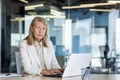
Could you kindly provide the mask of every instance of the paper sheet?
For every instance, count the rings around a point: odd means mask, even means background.
[[[8,73],[4,74],[0,74],[0,78],[9,77],[21,77],[22,75],[21,74],[11,73]]]

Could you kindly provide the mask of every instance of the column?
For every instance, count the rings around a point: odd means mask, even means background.
[[[2,9],[1,4],[1,0],[0,1],[0,74],[1,72],[1,7]]]

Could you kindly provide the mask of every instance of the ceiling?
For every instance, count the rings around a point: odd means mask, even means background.
[[[71,6],[83,4],[95,3],[102,2],[106,2],[108,0],[25,0],[29,2],[29,3],[40,2],[44,2],[42,1],[49,3],[53,5],[60,6],[64,6],[71,5]],[[18,0],[13,0],[11,1],[20,2],[19,0]]]
[[[38,2],[39,2],[43,1],[47,3],[51,3],[53,5],[60,7],[65,6],[69,6],[67,5],[72,6],[74,6],[84,4],[97,3],[104,3],[108,1],[109,0],[28,0],[29,3]]]
[[[70,5],[74,6],[72,5],[79,5],[85,3],[93,3],[102,2],[106,2],[106,0],[28,0],[29,3],[35,2],[44,1],[52,3],[54,5],[65,6]]]
[[[108,1],[109,0],[26,0],[30,3],[28,4],[39,2],[45,2],[47,4],[53,5],[57,7],[62,9],[63,6],[69,6],[67,5],[72,6],[74,6],[84,4],[97,3],[104,3]],[[115,6],[111,5],[107,6],[109,5],[105,6],[98,6],[95,8],[106,8],[104,9],[108,8],[106,9],[110,8],[114,8],[117,6],[113,5]],[[11,1],[20,2],[19,0],[18,0],[13,0]]]
[[[95,3],[104,3],[108,1],[106,0],[27,0],[29,3],[30,4],[41,2],[43,2],[47,5],[52,5],[57,7],[61,9],[62,9],[63,6],[69,6],[67,5],[72,6],[78,6],[82,4],[86,4]],[[116,8],[116,5],[111,5],[107,6],[109,5],[105,6],[106,5],[102,6],[98,6],[93,8],[100,9],[107,9]],[[18,0],[13,0],[11,1],[22,3],[23,4],[23,3]],[[24,7],[25,5],[29,5],[24,3]],[[37,11],[40,12],[41,12],[41,11]],[[20,12],[21,12],[21,11],[20,10]],[[42,12],[43,12],[44,11],[42,11]],[[23,6],[23,5],[22,5],[22,6]]]

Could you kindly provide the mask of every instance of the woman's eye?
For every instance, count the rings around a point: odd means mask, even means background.
[[[41,27],[36,27],[38,29]]]
[[[43,28],[44,31],[46,28]]]

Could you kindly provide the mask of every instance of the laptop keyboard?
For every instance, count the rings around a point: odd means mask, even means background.
[[[51,77],[62,77],[62,74],[45,74],[42,76]]]

